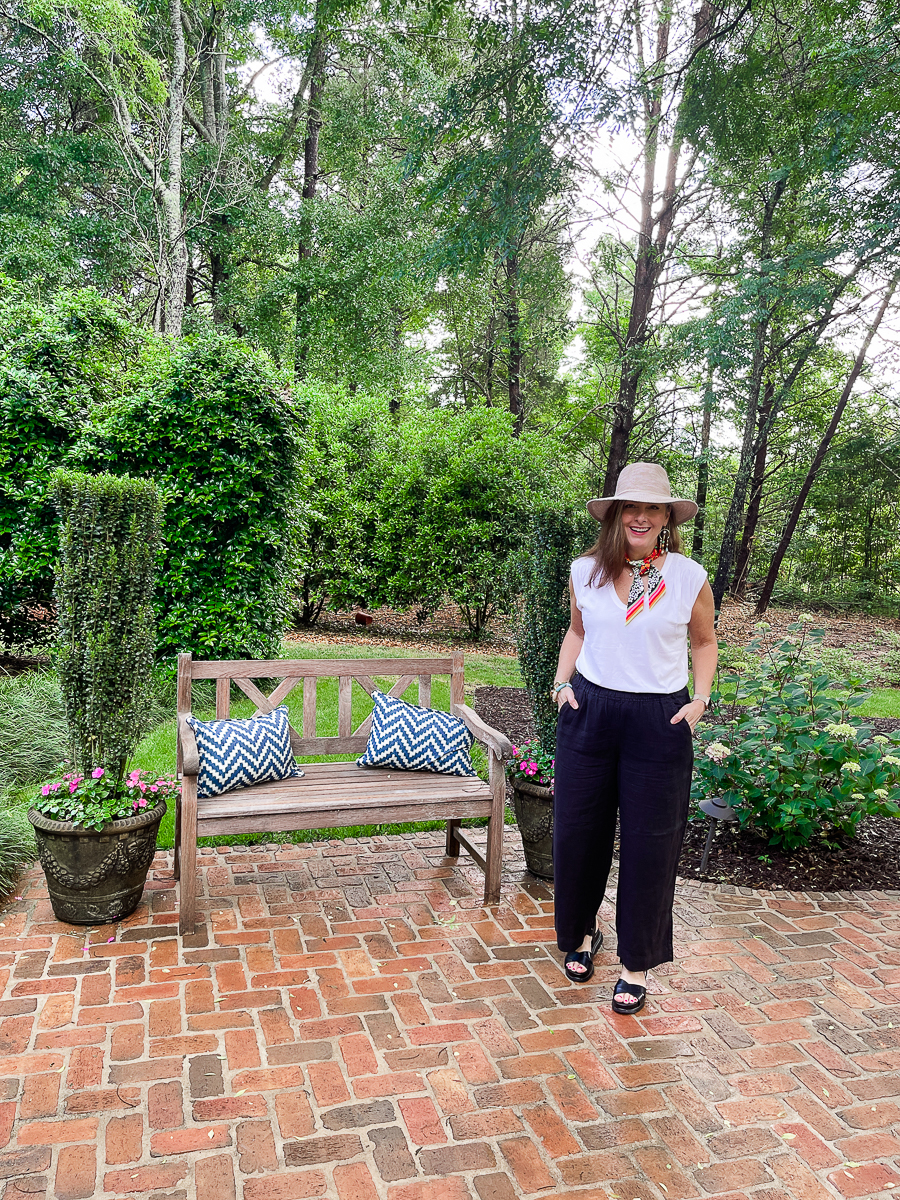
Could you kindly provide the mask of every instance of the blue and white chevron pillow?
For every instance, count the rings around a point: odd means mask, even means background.
[[[249,719],[223,719],[206,722],[188,716],[188,722],[196,736],[200,764],[197,793],[198,798],[217,796],[243,786],[301,776],[305,773],[296,766],[290,743],[290,731],[287,705],[281,705],[268,714],[259,714]]]
[[[476,776],[469,753],[474,738],[462,720],[445,712],[421,708],[376,690],[373,694],[374,708],[371,730],[364,754],[357,761],[358,766],[377,766],[405,770],[425,770],[457,776]]]

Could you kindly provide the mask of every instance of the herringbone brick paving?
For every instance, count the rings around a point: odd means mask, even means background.
[[[5,1196],[195,1198],[199,1200],[500,1200],[537,1195],[603,1200],[673,1200],[714,1195],[722,1200],[812,1200],[890,1195],[900,1180],[900,894],[756,894],[683,882],[677,896],[677,962],[657,972],[651,1001],[638,1018],[616,1017],[607,1006],[617,964],[606,905],[607,943],[591,985],[568,985],[554,947],[551,891],[522,872],[511,830],[502,904],[482,909],[479,872],[444,859],[441,834],[202,852],[202,924],[194,937],[177,939],[170,857],[158,855],[141,908],[120,926],[85,931],[54,922],[39,870],[0,914],[0,1172]]]

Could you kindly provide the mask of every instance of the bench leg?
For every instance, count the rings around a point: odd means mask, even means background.
[[[447,821],[446,832],[445,854],[449,857],[459,857],[461,850],[461,846],[456,837],[456,830],[462,824],[459,819]]]
[[[185,775],[182,781],[182,791],[180,815],[180,877],[179,900],[179,935],[192,934],[195,928],[195,919],[197,888],[197,777]]]
[[[492,792],[492,811],[488,826],[486,852],[484,906],[499,904],[501,892],[502,860],[506,790],[506,780],[502,760],[489,750],[490,770],[489,779]]]
[[[180,877],[180,856],[181,830],[180,826],[181,820],[181,803],[180,798],[177,798],[175,808],[174,858],[173,869],[173,875],[176,882]]]

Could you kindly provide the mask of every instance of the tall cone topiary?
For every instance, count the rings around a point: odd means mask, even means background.
[[[571,563],[575,556],[586,548],[596,531],[589,519],[575,514],[568,507],[548,508],[536,511],[530,518],[524,553],[521,560],[521,582],[523,603],[518,640],[520,666],[530,701],[535,733],[545,753],[553,755],[556,749],[557,705],[550,697],[549,690],[554,681],[560,648],[570,621],[570,608],[568,587]]]
[[[162,503],[155,484],[129,477],[57,471],[53,479],[54,496],[61,520],[60,556],[55,589],[59,629],[56,659],[76,770],[85,776],[100,766],[119,783],[124,778],[127,762],[143,730],[143,708],[148,701],[155,639],[153,600],[156,558],[160,536]]]

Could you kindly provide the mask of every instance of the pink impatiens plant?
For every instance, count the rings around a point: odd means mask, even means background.
[[[176,799],[180,792],[180,783],[173,777],[160,778],[139,769],[132,770],[120,783],[101,767],[97,767],[87,776],[72,770],[42,785],[40,797],[35,801],[35,807],[41,814],[54,820],[69,821],[81,826],[100,831],[111,821],[137,815],[148,809],[155,808],[161,800]]]
[[[507,765],[507,775],[514,785],[518,782],[526,782],[553,789],[555,759],[544,751],[537,739],[531,739],[518,746],[513,746],[514,756]]]

